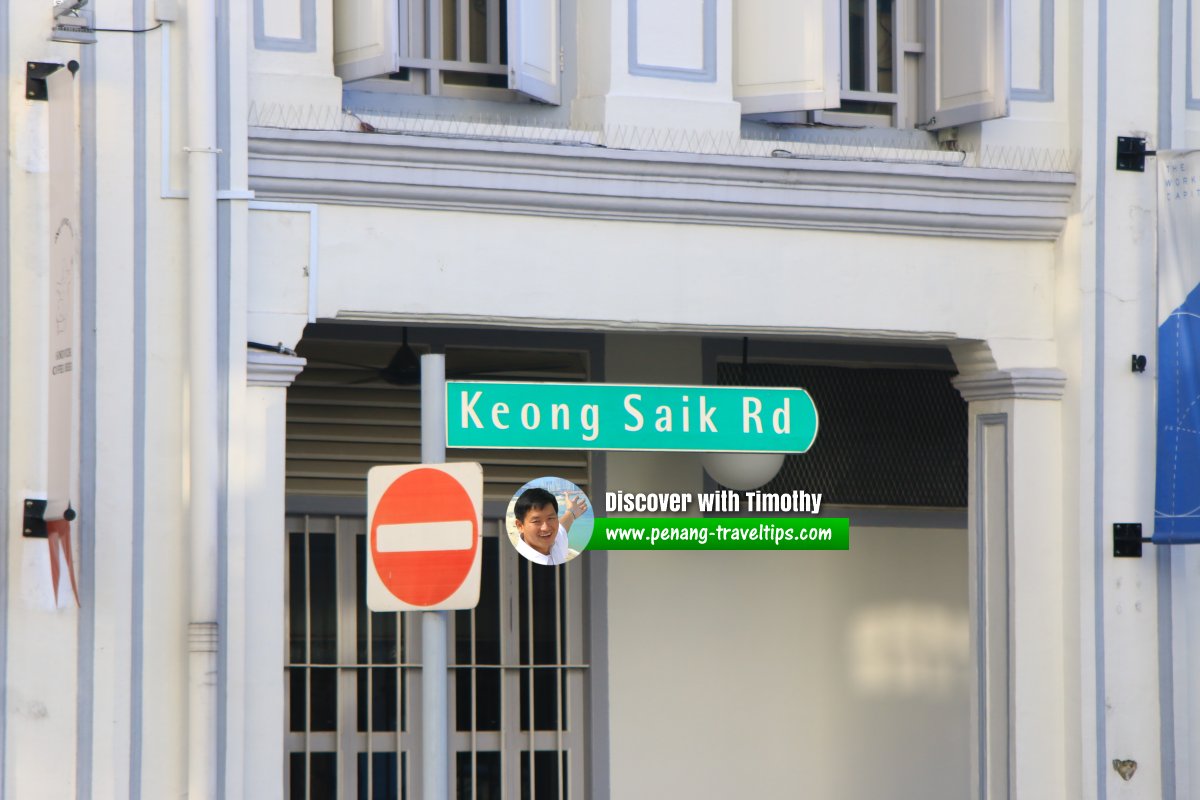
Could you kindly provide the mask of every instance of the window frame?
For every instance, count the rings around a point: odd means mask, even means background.
[[[522,103],[556,108],[561,105],[567,71],[567,56],[562,33],[573,25],[573,5],[559,0],[448,0],[455,10],[454,55],[468,54],[466,58],[444,59],[443,0],[334,0],[334,70],[344,82],[346,90],[418,97],[492,101],[509,105]],[[475,2],[483,3],[487,11],[483,62],[470,59],[471,40],[470,11]],[[474,74],[502,79],[494,86],[447,82],[447,76]],[[364,27],[376,32],[374,36],[363,33]],[[343,24],[346,38],[337,35]],[[570,8],[571,17],[563,15]]]
[[[1011,55],[1011,0],[981,0],[970,7],[954,5],[955,0],[893,0],[892,60],[895,65],[894,92],[871,91],[878,74],[873,68],[867,89],[850,89],[850,0],[755,0],[753,16],[747,11],[742,34],[735,36],[734,98],[742,103],[744,119],[781,124],[824,124],[841,127],[887,127],[935,131],[1008,116],[1012,91],[1008,66]],[[744,30],[761,21],[765,9],[783,21],[772,36],[796,38],[824,29],[825,68],[786,52],[764,58],[761,50],[746,55]],[[739,68],[758,76],[758,82],[741,82]],[[859,103],[879,103],[892,106],[889,113],[863,106]],[[867,0],[868,17],[874,20],[878,0]],[[944,76],[962,74],[966,81],[945,82]],[[874,26],[868,26],[866,50],[874,39]],[[826,107],[814,106],[824,87]],[[870,64],[877,64],[875,53],[868,53]],[[738,30],[737,9],[735,5],[735,35]]]

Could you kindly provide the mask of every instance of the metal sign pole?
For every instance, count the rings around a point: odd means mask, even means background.
[[[449,800],[448,664],[447,649],[448,611],[422,611],[422,649],[423,655],[422,692],[423,800]],[[445,357],[441,354],[421,355],[421,462],[425,464],[440,464],[445,462],[446,441],[445,398]]]

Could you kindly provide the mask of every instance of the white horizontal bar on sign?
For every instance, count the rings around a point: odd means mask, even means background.
[[[474,529],[470,520],[379,525],[376,534],[376,545],[379,552],[411,552],[465,550],[471,548]]]

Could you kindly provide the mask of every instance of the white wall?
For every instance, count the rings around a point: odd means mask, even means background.
[[[51,43],[48,5],[9,2],[9,17],[0,19],[11,42],[7,86],[12,138],[8,192],[12,211],[12,251],[0,254],[11,263],[13,307],[0,310],[14,346],[9,374],[11,435],[8,496],[13,502],[4,510],[10,570],[0,581],[8,595],[6,743],[3,798],[130,798],[137,777],[130,765],[139,758],[145,778],[141,797],[179,796],[183,791],[187,746],[184,684],[186,647],[183,428],[183,233],[180,201],[159,198],[159,57],[164,28],[147,34],[99,33],[97,45]],[[80,332],[94,354],[94,440],[82,443],[95,465],[95,503],[87,508],[76,502],[80,516],[73,529],[76,574],[92,576],[92,592],[82,594],[83,609],[51,607],[47,542],[20,538],[19,497],[45,488],[45,380],[48,301],[47,256],[49,241],[46,189],[52,165],[47,160],[47,104],[25,100],[25,61],[67,62],[74,59],[82,65],[75,81],[83,103],[94,108],[94,125],[81,131],[95,151],[96,200],[93,218],[84,217],[85,236],[95,236],[95,252],[83,254],[94,292],[94,328]],[[93,7],[98,28],[145,28],[155,23],[134,15],[130,2]],[[135,248],[145,244],[144,353],[136,347],[138,319]],[[144,47],[144,116],[137,110],[135,52]],[[134,182],[138,131],[144,135],[144,186]],[[137,416],[135,372],[139,363],[145,374],[144,416]],[[134,197],[140,190],[146,200],[145,228],[137,228]],[[175,78],[181,76],[182,31],[175,30]],[[144,663],[134,664],[135,632],[141,636]],[[134,529],[144,525],[143,553],[136,555]],[[174,97],[175,120],[184,118],[186,102]],[[135,675],[140,671],[140,698],[132,697]],[[135,446],[137,431],[143,431],[144,451]],[[138,464],[146,483],[136,486]],[[78,650],[92,636],[91,652]],[[143,586],[133,585],[140,569]],[[144,509],[134,502],[140,491]]]
[[[813,333],[1012,340],[1028,353],[1023,366],[1052,364],[1053,248],[1051,243],[848,234],[707,225],[605,222],[506,215],[415,211],[326,205],[321,207],[319,317],[358,314],[415,318],[449,314],[453,319],[509,320],[517,324],[544,326],[571,320],[598,327],[637,326],[685,329],[707,327]]]
[[[982,144],[1083,149],[1080,202],[1061,244],[577,220],[337,206],[320,209],[321,316],[355,313],[400,318],[684,329],[712,326],[792,334],[979,339],[1012,344],[1015,366],[1060,365],[1068,375],[1064,416],[1064,638],[1079,637],[1063,678],[1082,687],[1068,702],[1068,774],[1084,797],[1106,782],[1110,797],[1159,792],[1154,563],[1109,562],[1105,539],[1113,522],[1145,518],[1150,505],[1148,423],[1153,414],[1145,379],[1127,373],[1128,353],[1152,347],[1152,200],[1148,177],[1112,173],[1095,137],[1151,131],[1157,114],[1156,20],[1139,8],[1106,4],[1108,41],[1097,43],[1099,9],[1078,1],[1056,2],[1055,103],[1015,103],[1012,119],[984,126]],[[962,532],[855,529],[851,553],[780,556],[613,554],[610,563],[613,796],[687,790],[710,796],[735,784],[745,796],[799,786],[865,798],[911,790],[920,797],[961,796],[963,757],[944,757],[968,737],[941,742],[932,731],[955,730],[965,712],[948,644],[966,600]],[[97,224],[98,353],[96,560],[94,673],[82,686],[76,673],[78,612],[45,608],[48,573],[44,544],[8,536],[7,747],[3,797],[65,797],[75,792],[76,740],[91,748],[93,795],[121,797],[127,788],[132,626],[144,624],[143,798],[179,795],[185,766],[185,535],[182,202],[158,199],[157,41],[171,27],[139,39],[109,33],[87,53],[97,66],[100,193]],[[46,6],[10,1],[4,25],[9,39],[10,196],[13,215],[9,253],[12,307],[1,309],[13,343],[10,373],[7,531],[19,529],[19,498],[44,484],[44,396],[30,391],[44,365],[46,277],[46,107],[23,97],[25,61],[81,58],[81,47],[48,42]],[[148,47],[146,418],[130,417],[132,186],[130,63],[135,40]],[[234,84],[248,59],[259,73],[254,98],[287,89],[286,103],[324,104],[339,84],[326,67],[328,2],[320,2],[317,53],[243,52],[233,57]],[[608,484],[695,489],[702,476],[693,456],[612,456]],[[610,352],[624,359],[626,380],[666,379],[651,354],[695,365],[695,339],[612,338]],[[130,525],[137,520],[129,478],[139,457],[146,471],[143,617],[132,617]],[[1188,2],[1176,0],[1174,97],[1176,144],[1200,141],[1200,112],[1185,109],[1185,49]],[[270,30],[288,34],[294,2],[266,3]],[[99,25],[142,27],[120,4],[97,9]],[[1142,766],[1127,785],[1106,768],[1109,758],[1131,756]],[[76,699],[94,695],[94,733],[77,731]],[[863,641],[891,643],[906,655],[863,660]],[[175,189],[183,189],[182,132],[170,140]],[[1105,635],[1106,683],[1096,691],[1095,633]],[[1196,570],[1180,562],[1175,569],[1182,611]],[[1097,239],[1098,169],[1106,176],[1104,238]],[[182,87],[182,29],[172,30],[175,88]],[[1094,483],[1097,429],[1103,436],[1104,483]],[[256,253],[282,253],[268,234],[251,240]],[[242,8],[232,41],[252,42]],[[129,437],[144,425],[147,451],[135,454]],[[1026,25],[1017,31],[1017,53],[1033,53]],[[1200,634],[1175,643],[1194,662]],[[1104,286],[1097,284],[1097,250],[1108,260]],[[875,745],[903,719],[890,751]],[[178,129],[187,111],[177,95],[171,124]],[[1109,58],[1108,89],[1097,84],[1100,60]],[[232,101],[235,130],[247,116],[240,98]],[[1112,752],[1095,750],[1101,723]],[[622,16],[607,7],[605,37]],[[1095,590],[1106,592],[1097,627]],[[728,771],[708,774],[719,754]],[[698,380],[693,366],[672,380]],[[821,681],[796,681],[796,669]]]
[[[968,650],[967,543],[965,530],[852,528],[850,552],[610,552],[608,600],[611,797],[807,797],[852,800],[883,797],[917,800],[961,800],[968,788],[968,691],[973,673]],[[605,337],[606,378],[611,381],[700,383],[700,337],[613,334]],[[700,492],[703,474],[694,455],[657,453],[609,453],[608,490]]]
[[[971,672],[968,650],[966,533],[960,530],[851,529],[850,552],[743,553],[739,552],[610,553],[609,560],[609,642],[612,797],[806,797],[854,800],[884,797],[906,800],[960,800],[968,793],[968,688]]]
[[[7,652],[5,726],[5,768],[0,793],[6,798],[73,797],[75,786],[79,611],[72,607],[54,608],[47,541],[21,537],[23,498],[47,491],[47,389],[49,314],[49,263],[50,223],[47,203],[51,165],[49,149],[49,103],[29,101],[24,98],[26,61],[65,63],[80,56],[79,47],[49,42],[45,7],[23,3],[8,3],[9,17],[0,20],[8,41],[9,63],[0,64],[6,90],[2,101],[8,105],[9,151],[0,156],[9,159],[9,183],[0,189],[8,193],[11,213],[9,251],[0,253],[9,266],[11,307],[0,309],[0,324],[6,325],[13,352],[0,355],[0,369],[9,370],[9,396],[0,399],[8,408],[10,450],[7,455],[8,503],[0,523],[6,532],[8,573],[0,576],[0,591],[7,592]],[[60,598],[71,598],[69,583]]]

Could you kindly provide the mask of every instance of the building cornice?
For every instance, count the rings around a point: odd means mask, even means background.
[[[1061,370],[1054,368],[1016,368],[1009,370],[988,372],[980,375],[961,375],[951,380],[966,402],[1018,399],[1057,400],[1062,398],[1067,377]]]
[[[288,388],[306,365],[306,359],[300,357],[258,350],[247,350],[247,384],[251,386],[264,386]]]
[[[709,155],[621,150],[566,144],[543,144],[461,138],[253,128],[249,144],[249,181],[257,199],[567,217],[1006,239],[1055,240],[1063,228],[1076,182],[1072,173],[974,168],[939,164]]]

